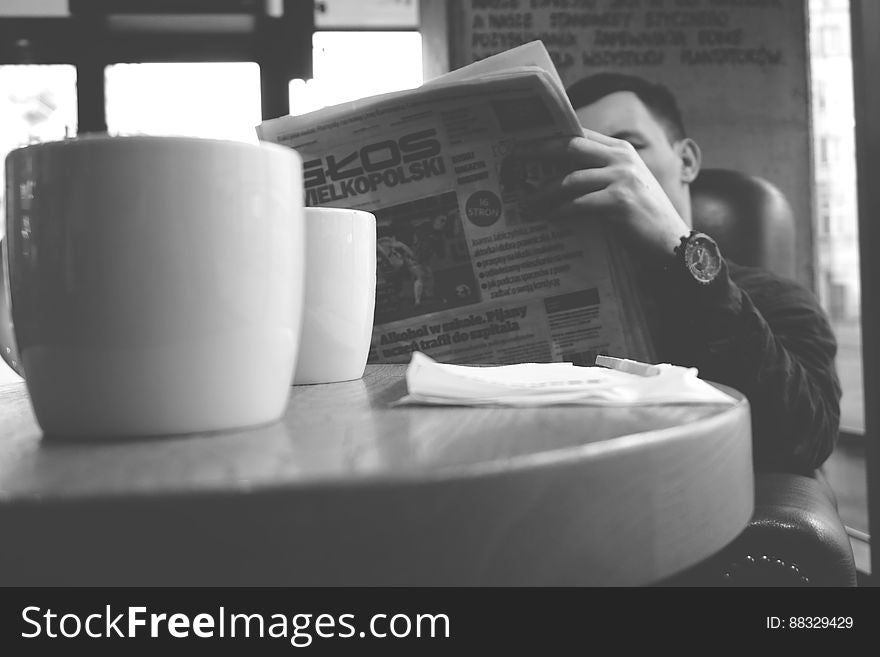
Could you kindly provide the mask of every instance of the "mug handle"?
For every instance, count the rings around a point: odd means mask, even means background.
[[[19,376],[24,377],[24,373],[16,344],[11,312],[11,298],[7,272],[7,246],[4,238],[0,238],[0,355],[3,359]]]

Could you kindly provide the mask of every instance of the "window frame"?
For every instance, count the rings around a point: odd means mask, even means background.
[[[190,62],[255,62],[260,66],[261,112],[264,120],[289,113],[288,84],[292,78],[312,76],[312,36],[314,32],[314,2],[309,0],[283,0],[281,16],[269,15],[271,4],[261,0],[70,0],[70,17],[0,17],[0,64],[67,64],[76,66],[77,88],[78,133],[107,132],[104,71],[108,65],[121,63]],[[156,28],[163,20],[171,28],[176,17],[179,21],[185,16],[225,16],[251,20],[238,21],[239,28],[185,30]],[[111,19],[124,16],[129,27],[121,30]],[[138,20],[144,21],[144,30],[137,30]]]

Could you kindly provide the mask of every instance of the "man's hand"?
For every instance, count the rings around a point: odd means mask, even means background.
[[[664,191],[631,144],[584,128],[584,136],[556,138],[529,144],[522,158],[553,161],[565,174],[548,181],[527,197],[527,203],[539,214],[551,220],[595,218],[612,223],[630,245],[645,256],[659,260],[669,257],[690,229],[680,216]]]

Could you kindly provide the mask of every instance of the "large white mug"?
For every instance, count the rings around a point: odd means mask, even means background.
[[[300,349],[293,384],[329,383],[359,379],[363,376],[369,351],[374,319],[376,288],[376,219],[372,213],[353,209],[308,207],[306,211],[306,257],[305,294]]]
[[[304,238],[301,159],[297,152],[281,146],[194,138],[96,135],[28,146],[12,151],[6,159],[6,234],[2,244],[5,280],[0,312],[0,354],[24,377],[38,424],[47,436],[105,438],[215,431],[273,422],[283,414],[295,365],[301,321]]]

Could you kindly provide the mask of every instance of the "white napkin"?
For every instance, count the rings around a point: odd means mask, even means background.
[[[480,367],[438,363],[421,352],[414,352],[406,373],[408,394],[397,403],[406,404],[532,406],[562,404],[601,405],[616,406],[683,403],[734,404],[735,399],[699,378],[697,370],[668,364],[648,365],[632,361],[600,357],[596,359],[615,368],[574,366],[570,363],[527,363],[512,365]]]

